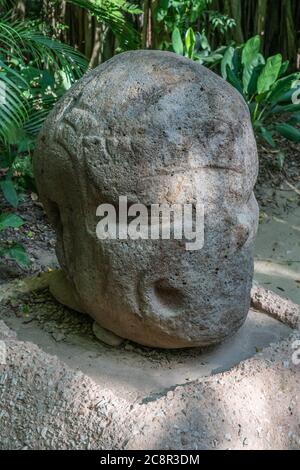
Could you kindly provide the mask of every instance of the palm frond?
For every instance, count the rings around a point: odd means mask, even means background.
[[[0,22],[0,147],[11,144],[20,130],[23,129],[30,134],[37,134],[45,118],[63,90],[63,75],[66,79],[68,86],[83,75],[88,65],[87,59],[83,55],[76,51],[70,46],[48,37],[42,32],[39,24],[26,21],[12,21],[8,15],[0,15]],[[48,99],[46,91],[47,83],[44,79],[46,73],[52,78],[53,86],[56,91]],[[57,91],[61,88],[61,92]]]
[[[10,142],[13,133],[13,129],[22,125],[25,121],[27,117],[27,111],[26,102],[24,99],[20,90],[10,76],[10,72],[0,60],[0,124],[0,139],[6,142]]]
[[[65,0],[69,3],[87,10],[96,17],[98,21],[103,23],[110,27],[113,32],[118,39],[123,48],[128,49],[134,49],[138,48],[140,41],[139,34],[131,24],[127,20],[124,13],[136,13],[138,10],[135,4],[131,8],[129,3],[123,0]]]
[[[70,46],[52,38],[48,37],[39,30],[39,24],[30,22],[16,21],[10,24],[1,18],[0,21],[0,43],[2,49],[6,49],[8,56],[11,52],[19,61],[29,60],[33,61],[40,66],[44,64],[48,64],[58,69],[66,67],[70,72],[74,70],[76,75],[81,74],[87,69],[87,61],[85,57]]]

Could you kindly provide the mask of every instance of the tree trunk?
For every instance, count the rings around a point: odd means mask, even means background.
[[[151,0],[144,0],[143,19],[142,39],[142,48],[145,49],[148,47],[149,41],[149,24],[151,25],[150,13],[151,11]]]
[[[258,0],[257,2],[257,6],[255,18],[255,27],[257,34],[259,34],[261,38],[262,44],[262,46],[264,46],[265,34],[265,27],[267,15],[267,12],[268,0]]]

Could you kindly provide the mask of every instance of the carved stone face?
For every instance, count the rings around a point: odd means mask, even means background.
[[[253,190],[257,174],[257,150],[247,107],[242,98],[232,87],[208,69],[175,54],[157,51],[136,51],[118,55],[90,72],[67,93],[47,119],[40,136],[34,159],[35,170],[39,191],[49,217],[57,232],[57,252],[60,263],[71,281],[83,309],[102,326],[121,336],[146,345],[160,347],[187,347],[213,344],[236,332],[245,319],[249,306],[253,267],[253,244],[257,226],[258,210]],[[96,235],[96,207],[104,202],[118,205],[118,196],[127,196],[129,204],[190,203],[204,203],[205,219],[205,241],[202,250],[188,252],[182,240],[99,240]]]

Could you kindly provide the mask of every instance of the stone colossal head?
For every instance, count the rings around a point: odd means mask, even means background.
[[[172,53],[157,51],[135,51],[121,54],[96,68],[74,85],[49,115],[40,135],[34,158],[34,167],[40,196],[50,220],[56,230],[58,259],[71,284],[82,310],[89,314],[103,327],[123,337],[148,346],[171,348],[211,345],[236,332],[245,320],[249,307],[253,268],[253,245],[257,227],[258,209],[253,190],[257,174],[257,151],[247,106],[238,92],[207,68]],[[152,204],[204,204],[204,247],[190,252],[182,240],[99,240],[96,235],[96,208],[106,202],[118,207],[119,196],[127,196],[128,204],[141,203],[148,207]]]

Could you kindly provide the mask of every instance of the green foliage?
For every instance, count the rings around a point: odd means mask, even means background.
[[[0,15],[0,159],[0,166],[3,175],[0,185],[6,199],[16,208],[18,198],[13,190],[13,164],[16,157],[22,154],[29,155],[33,147],[33,143],[47,115],[57,100],[73,82],[83,74],[87,67],[87,62],[85,58],[71,47],[58,41],[46,36],[41,23],[26,21],[17,21],[12,17],[12,13],[4,11]]]
[[[175,0],[159,0],[157,3],[157,7],[155,13],[156,19],[163,29],[171,32],[177,27],[182,35],[191,27],[194,29],[201,24],[203,28],[206,21],[210,23],[213,30],[218,30],[223,33],[235,25],[235,21],[226,15],[209,9],[212,3],[212,0],[185,0],[181,1]]]
[[[300,97],[300,73],[285,75],[289,65],[288,61],[283,62],[281,54],[274,55],[266,60],[260,52],[260,36],[255,36],[247,41],[244,45],[235,48],[228,47],[221,62],[221,75],[240,92],[248,104],[255,132],[271,147],[276,148],[274,136],[278,134],[293,142],[300,142],[300,131],[297,127],[300,121],[300,106],[292,98],[299,91]],[[279,154],[280,162],[283,163],[283,155]]]
[[[7,257],[13,260],[21,267],[27,267],[30,263],[24,247],[17,243],[8,244],[8,243],[4,244],[2,243],[0,247],[0,257]],[[10,228],[16,229],[20,227],[23,223],[23,221],[20,217],[15,214],[11,213],[4,213],[0,215],[0,233]]]
[[[69,3],[78,6],[87,10],[96,17],[98,21],[105,24],[111,28],[119,43],[119,50],[121,51],[133,49],[137,49],[140,44],[140,38],[137,31],[128,20],[128,15],[135,15],[143,12],[136,4],[135,4],[122,0],[65,0]]]
[[[37,192],[37,190],[34,179],[31,156],[32,146],[29,151],[21,150],[18,146],[18,152],[13,162],[12,167],[12,172],[14,176],[14,183],[17,193],[26,189],[33,190],[31,191]]]
[[[17,243],[15,243],[10,246],[0,246],[0,258],[5,257],[9,258],[17,263],[21,268],[25,268],[29,266],[30,262],[27,254],[26,251],[23,246]]]
[[[83,74],[87,66],[87,62],[85,58],[69,46],[46,36],[41,29],[41,24],[23,21],[14,21],[7,15],[2,15],[0,19],[0,98],[1,102],[0,115],[1,124],[0,131],[0,143],[13,144],[20,141],[20,132],[35,136],[38,132],[45,117],[59,96],[77,79]]]
[[[75,80],[82,76],[87,67],[87,60],[70,46],[62,43],[46,35],[43,24],[37,21],[20,21],[14,18],[12,11],[6,10],[3,0],[0,4],[0,133],[0,188],[7,202],[15,208],[19,205],[19,198],[15,183],[16,175],[22,174],[21,169],[27,167],[24,177],[24,183],[30,172],[29,167],[29,159],[33,146],[34,141],[47,115],[60,96],[68,89]],[[28,261],[24,248],[18,244],[14,243],[0,248],[0,255],[12,258],[21,266],[26,266]],[[14,214],[6,214],[0,216],[0,231],[9,228],[2,224],[18,220]],[[21,161],[26,158],[26,165]]]
[[[0,182],[0,186],[2,190],[4,196],[7,201],[8,202],[15,208],[17,208],[19,201],[17,193],[15,187],[11,178],[7,177],[1,181]]]
[[[222,60],[226,47],[221,47],[213,52],[205,34],[201,34],[198,32],[195,33],[191,26],[186,32],[183,39],[181,37],[180,30],[177,28],[174,29],[172,35],[172,45],[173,51],[180,55],[187,57],[202,64],[209,66],[214,66]]]
[[[212,51],[208,38],[207,29],[208,24],[211,32],[217,31],[224,33],[235,25],[234,20],[225,15],[220,12],[209,10],[212,0],[199,0],[195,1],[189,0],[180,1],[168,0],[162,0],[157,3],[156,18],[164,39],[159,47],[162,49],[172,50],[178,54],[207,65],[212,66],[219,62],[223,56],[224,48],[220,47],[216,51]],[[168,40],[170,36],[171,42]]]
[[[13,213],[5,213],[0,215],[0,231],[2,231],[8,228],[18,228],[23,224],[23,220],[20,217]]]

